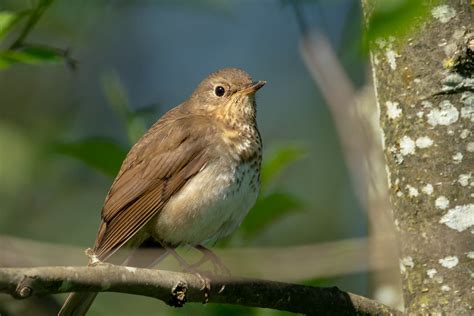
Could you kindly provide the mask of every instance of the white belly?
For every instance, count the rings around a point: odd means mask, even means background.
[[[176,245],[185,244],[196,245],[208,240],[218,239],[227,236],[239,226],[249,210],[254,204],[258,195],[259,186],[258,175],[250,166],[250,164],[229,166],[223,168],[219,161],[207,166],[195,176],[175,195],[169,201],[163,209],[157,216],[152,224],[153,236],[169,245]]]

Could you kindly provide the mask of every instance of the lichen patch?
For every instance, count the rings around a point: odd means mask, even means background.
[[[400,140],[399,142],[400,148],[400,153],[405,156],[407,155],[411,155],[415,153],[415,143],[411,138],[407,136],[403,136]]]
[[[385,50],[385,56],[387,61],[389,65],[392,70],[396,70],[397,66],[396,59],[400,56],[394,51],[392,43],[393,43],[395,39],[394,37],[390,37],[386,40],[382,38],[376,39],[376,43],[380,49]]]
[[[408,185],[407,184],[406,188],[408,191],[408,196],[411,197],[417,197],[419,194],[418,190],[415,187]]]
[[[474,142],[468,142],[468,144],[466,146],[466,150],[469,152],[474,152]]]
[[[431,108],[433,107],[433,103],[429,101],[425,100],[421,102],[421,104],[423,107],[424,108]]]
[[[427,148],[433,145],[433,140],[427,136],[421,136],[423,137],[418,137],[415,142],[417,147],[422,148],[420,149]]]
[[[428,183],[429,184],[427,184],[421,188],[422,192],[428,195],[431,195],[433,192],[433,187],[432,185]]]
[[[387,49],[385,53],[386,57],[390,67],[392,70],[396,70],[397,66],[396,62],[396,58],[398,57],[397,53],[393,50],[391,49]]]
[[[404,160],[403,155],[399,152],[398,152],[396,147],[394,146],[392,146],[387,149],[392,153],[392,154],[394,161],[398,164],[402,164]]]
[[[433,268],[432,269],[428,269],[426,272],[429,278],[433,278],[437,272],[437,270]]]
[[[451,290],[451,288],[447,285],[442,285],[441,288],[442,291],[447,292]]]
[[[458,164],[460,164],[462,162],[463,158],[463,154],[460,152],[457,153],[452,156],[453,162],[453,163]]]
[[[447,5],[441,5],[433,8],[431,11],[432,16],[440,22],[444,24],[444,23],[448,23],[450,20],[456,16],[456,10],[453,8]]]
[[[454,268],[459,262],[459,260],[457,256],[448,256],[444,258],[443,258],[438,261],[441,265],[442,266],[449,269]]]
[[[412,269],[413,267],[414,269],[414,262],[412,257],[410,256],[406,256],[400,260],[400,271],[403,273],[405,273],[407,267]]]
[[[435,206],[436,208],[444,210],[445,209],[449,206],[449,200],[444,196],[439,196],[435,201]]]
[[[460,138],[463,139],[465,139],[470,136],[471,132],[467,129],[463,129],[460,134]]]
[[[462,186],[467,186],[469,185],[472,173],[467,173],[469,174],[460,174],[457,180],[458,183]]]
[[[434,127],[438,125],[449,125],[456,122],[459,118],[459,111],[452,104],[449,100],[443,100],[440,104],[438,108],[433,108],[427,115],[427,122]]]
[[[388,101],[385,103],[387,111],[386,109],[386,111],[388,118],[393,120],[399,118],[402,114],[402,109],[401,109],[398,107],[399,103],[397,102]]]
[[[470,204],[462,205],[455,206],[454,208],[448,210],[446,214],[442,216],[439,222],[446,225],[450,228],[461,232],[469,228],[474,225],[474,204]]]

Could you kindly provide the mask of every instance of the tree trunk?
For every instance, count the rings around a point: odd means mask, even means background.
[[[380,123],[388,176],[390,196],[395,224],[400,244],[400,264],[406,313],[415,315],[426,314],[472,315],[474,311],[473,281],[474,275],[474,213],[473,194],[474,139],[472,134],[474,117],[474,51],[473,6],[470,0],[442,0],[433,5],[433,1],[424,1],[429,8],[429,16],[415,25],[415,30],[406,38],[394,38],[377,39],[372,45],[371,60],[378,105],[380,112]],[[372,12],[376,1],[363,0],[366,17]]]

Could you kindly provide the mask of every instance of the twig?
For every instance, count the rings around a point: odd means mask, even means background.
[[[202,302],[204,298],[200,279],[196,275],[166,271],[106,265],[93,267],[48,267],[26,268],[0,268],[0,292],[8,293],[17,298],[26,298],[30,296],[78,291],[111,292],[117,292],[133,294],[157,298],[169,304],[174,304],[177,299],[182,303],[186,302]],[[212,279],[209,302],[241,305],[246,306],[268,308],[312,315],[402,315],[399,311],[395,310],[364,297],[342,291],[335,287],[324,288],[262,280],[240,279],[228,279]]]
[[[10,47],[10,49],[16,49],[22,46],[22,44],[24,40],[28,35],[31,30],[36,24],[49,6],[51,5],[54,0],[40,0],[36,8],[30,16],[28,20],[17,39],[14,41]]]

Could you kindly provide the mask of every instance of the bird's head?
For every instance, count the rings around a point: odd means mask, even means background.
[[[211,74],[200,83],[186,102],[186,107],[189,112],[210,115],[220,120],[227,124],[235,124],[236,122],[247,123],[254,123],[256,114],[255,93],[267,82],[263,81],[253,81],[251,77],[244,71],[236,68],[224,68]]]

